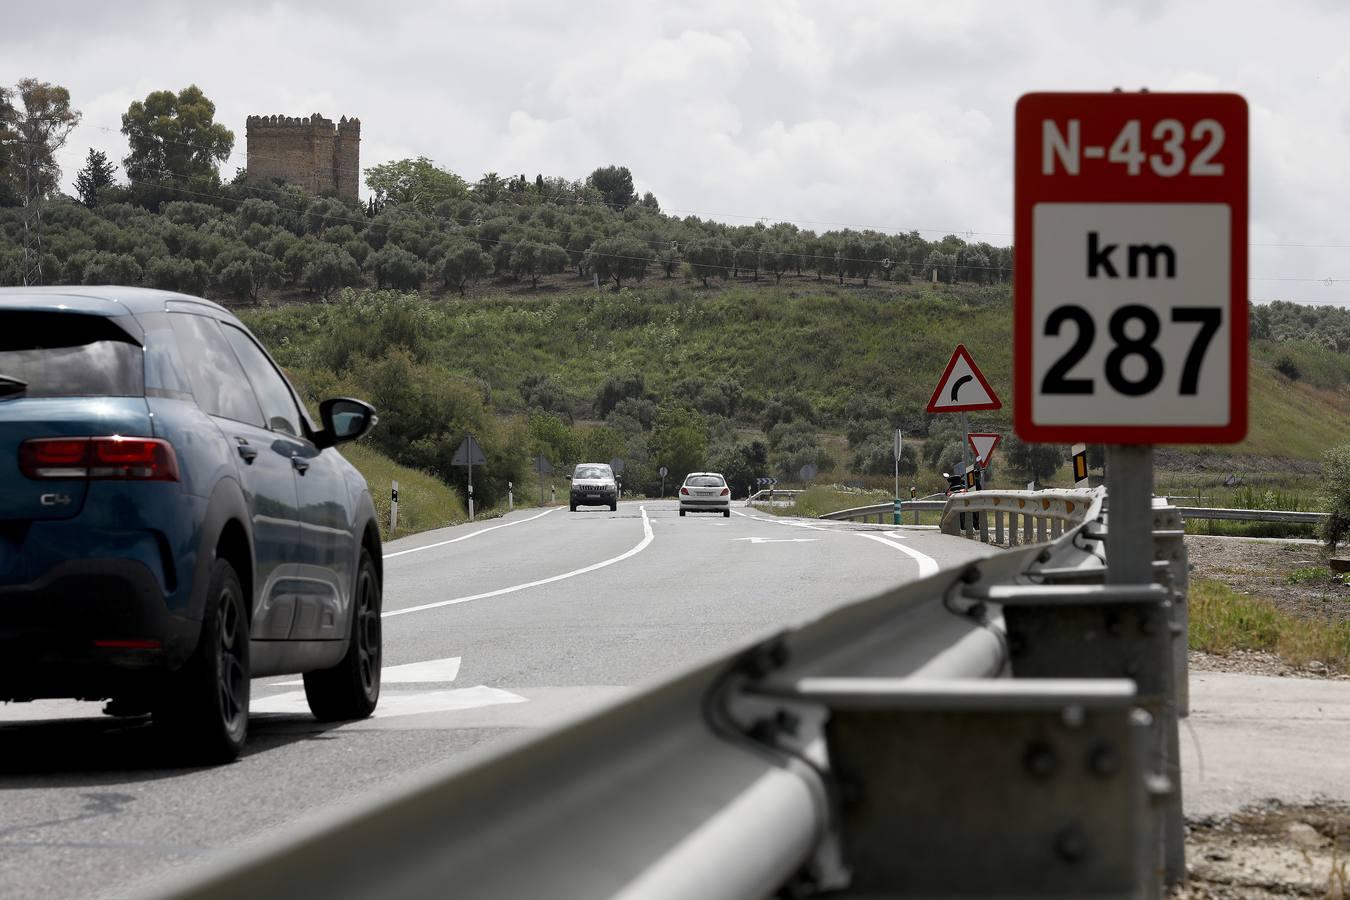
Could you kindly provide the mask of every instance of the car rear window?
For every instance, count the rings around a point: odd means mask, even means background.
[[[720,487],[725,486],[724,479],[720,476],[690,476],[686,482],[686,486],[703,487]]]
[[[124,330],[106,317],[66,312],[0,311],[0,377],[26,382],[25,397],[144,396],[142,347]]]
[[[574,474],[574,478],[583,479],[602,479],[610,477],[610,471],[599,467],[579,467]]]

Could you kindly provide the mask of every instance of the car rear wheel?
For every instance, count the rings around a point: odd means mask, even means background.
[[[723,516],[729,518],[731,514],[730,510],[728,509],[723,511]]]
[[[155,723],[166,730],[194,761],[213,763],[231,761],[239,755],[247,735],[250,684],[248,627],[242,586],[233,565],[227,559],[219,558],[212,563],[200,636],[197,647],[189,661],[173,679],[154,711]]]
[[[368,551],[362,549],[353,599],[348,652],[337,665],[328,669],[305,673],[304,682],[306,697],[312,713],[322,721],[366,718],[373,712],[379,700],[382,655],[381,592],[378,574]]]
[[[686,515],[686,510],[684,509],[680,509],[678,514],[682,517]]]

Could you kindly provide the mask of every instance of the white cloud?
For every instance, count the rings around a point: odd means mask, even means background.
[[[423,154],[473,180],[486,171],[582,177],[599,164],[626,164],[666,209],[741,222],[768,215],[806,222],[970,231],[1001,244],[1010,230],[1012,109],[1018,95],[1031,90],[1173,89],[1238,91],[1249,99],[1252,118],[1252,241],[1257,244],[1348,244],[1350,129],[1350,8],[1334,2],[1187,2],[1016,3],[753,0],[740,3],[600,0],[591,4],[414,2],[376,7],[356,0],[284,5],[258,0],[199,8],[152,0],[112,3],[62,3],[60,16],[7,9],[0,49],[9,77],[34,76],[66,85],[86,117],[61,158],[68,181],[91,145],[118,161],[126,152],[118,127],[127,104],[153,90],[201,85],[239,142],[226,172],[243,163],[244,117],[254,113],[357,115],[363,122],[363,164]],[[1252,296],[1350,300],[1350,285],[1324,285],[1319,279],[1350,276],[1350,248],[1256,246],[1252,253],[1252,275],[1307,281],[1253,281]]]

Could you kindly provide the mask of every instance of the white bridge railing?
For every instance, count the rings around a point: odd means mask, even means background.
[[[1106,585],[1103,492],[1084,494],[987,494],[945,513],[1034,515],[1059,521],[1060,536],[974,561],[756,638],[547,731],[531,733],[408,779],[355,807],[318,813],[158,888],[155,898],[484,898],[516,897],[735,900],[773,895],[1158,898],[1165,861],[1169,880],[1178,880],[1181,840],[1175,716],[1184,709],[1186,560],[1174,508],[1155,507],[1155,584]]]

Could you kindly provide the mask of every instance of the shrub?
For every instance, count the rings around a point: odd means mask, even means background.
[[[1350,534],[1350,443],[1327,450],[1323,458],[1323,480],[1326,490],[1323,501],[1325,510],[1330,515],[1322,527],[1322,537],[1332,550]]]

